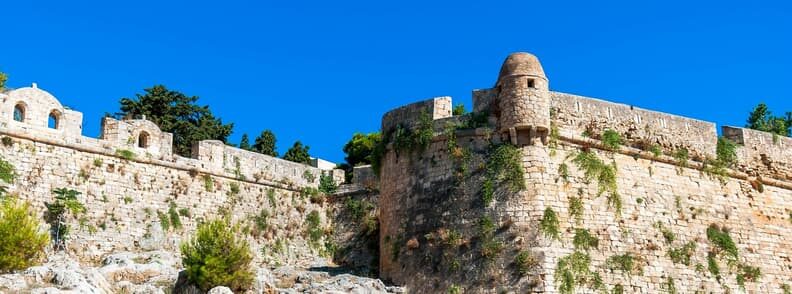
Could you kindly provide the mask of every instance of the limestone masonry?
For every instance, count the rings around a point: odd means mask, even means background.
[[[355,167],[353,184],[344,185],[327,201],[310,197],[321,175],[331,175],[337,183],[343,182],[345,172],[318,158],[309,166],[238,149],[213,140],[195,143],[190,159],[173,154],[173,137],[145,118],[122,120],[104,117],[99,139],[82,136],[82,113],[67,108],[37,85],[0,93],[0,155],[15,166],[17,177],[7,190],[31,202],[42,215],[57,188],[75,189],[88,210],[73,220],[67,252],[85,262],[95,262],[114,252],[178,251],[178,244],[193,232],[199,221],[226,214],[247,227],[257,263],[275,266],[297,264],[320,255],[331,255],[336,244],[344,249],[336,251],[335,260],[364,272],[373,267],[384,281],[407,288],[412,293],[733,293],[789,293],[792,273],[792,138],[736,127],[722,127],[722,136],[737,144],[735,165],[720,166],[716,124],[550,90],[549,81],[538,59],[529,53],[514,53],[505,60],[493,88],[473,90],[473,113],[453,116],[451,97],[440,97],[400,107],[383,115],[381,129],[385,143],[377,173],[371,167]],[[308,238],[306,217],[318,214],[324,234],[318,242]],[[162,226],[178,212],[182,228]],[[255,225],[256,218],[267,218],[267,226]]]
[[[452,99],[445,96],[401,107],[385,114],[382,121],[383,138],[389,143],[380,167],[380,277],[420,293],[461,292],[523,292],[706,293],[784,293],[792,279],[792,139],[736,127],[722,127],[724,136],[736,143],[737,164],[728,169],[714,168],[718,138],[716,124],[586,97],[550,91],[549,82],[537,58],[527,53],[514,53],[505,60],[494,88],[473,91],[473,114],[451,116]],[[522,188],[508,189],[507,176],[496,171],[502,163],[498,146],[517,146],[516,163],[522,170]],[[427,147],[405,148],[403,137],[407,129],[416,134],[428,117],[435,135]],[[616,149],[605,144],[604,134],[616,132],[623,142]],[[736,250],[723,241],[723,231],[733,240]],[[597,166],[580,154],[596,157],[603,163]]]

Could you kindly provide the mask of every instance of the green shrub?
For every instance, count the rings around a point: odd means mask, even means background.
[[[560,178],[567,182],[568,182],[569,172],[567,164],[563,163],[561,163],[558,168],[558,173]]]
[[[690,266],[691,258],[695,253],[696,246],[695,242],[691,241],[682,246],[678,248],[669,248],[668,254],[671,259],[674,263],[678,263]]]
[[[655,226],[656,226],[661,233],[664,238],[664,239],[667,244],[671,244],[676,238],[676,234],[672,231],[664,226],[661,222],[657,222]]]
[[[69,215],[74,216],[85,212],[85,207],[77,198],[81,193],[71,189],[63,188],[59,188],[52,191],[55,195],[55,201],[45,204],[48,211],[46,217],[47,221],[51,226],[51,234],[54,239],[56,248],[59,248],[65,244],[64,241],[68,236],[70,230],[66,222]]]
[[[591,258],[587,253],[576,251],[571,254],[558,259],[554,276],[554,280],[557,286],[559,293],[566,294],[573,294],[579,286],[587,285],[591,288],[600,290],[603,286],[601,276],[597,273],[593,272],[590,267],[591,263]]]
[[[96,158],[95,160],[94,158],[93,165],[96,167],[101,167],[103,164],[103,160],[100,158]]]
[[[677,291],[675,283],[673,279],[669,276],[663,286],[664,289],[670,294],[677,294]]]
[[[16,176],[15,171],[15,167],[10,163],[6,161],[0,155],[0,199],[5,192],[5,186],[1,183],[9,183],[7,184],[13,183]]]
[[[40,224],[29,203],[17,199],[13,197],[0,200],[0,241],[0,273],[6,273],[12,271],[24,269],[34,265],[44,257],[44,250],[49,242],[49,236],[44,232],[39,232]]]
[[[180,220],[180,217],[178,213],[177,208],[175,203],[171,202],[168,212],[170,223],[173,229],[178,230],[182,228],[182,224]]]
[[[624,293],[624,289],[623,285],[619,284],[616,284],[618,285],[615,285],[611,293],[614,294],[622,294]]]
[[[484,239],[491,238],[494,234],[496,230],[496,226],[490,217],[486,216],[484,216],[479,219],[478,226],[478,233],[480,237]]]
[[[596,236],[591,235],[588,229],[575,229],[575,234],[573,240],[573,244],[576,249],[586,251],[593,248],[598,248],[599,240]]]
[[[12,146],[14,142],[12,138],[7,136],[3,136],[1,140],[3,145],[3,146],[8,147]]]
[[[611,270],[620,270],[625,274],[630,275],[634,272],[641,272],[636,258],[630,253],[624,253],[626,254],[610,256],[606,261],[607,267]]]
[[[518,272],[522,277],[529,273],[531,269],[535,268],[539,265],[539,261],[528,251],[521,251],[515,258],[515,265]]]
[[[737,282],[741,289],[745,290],[745,282],[756,282],[761,276],[761,271],[758,267],[748,266],[750,265],[741,264],[738,268],[739,270],[736,276]]]
[[[324,231],[321,225],[321,221],[320,216],[318,211],[314,210],[307,215],[305,221],[306,229],[306,233],[309,239],[309,245],[316,249],[320,248],[320,241],[324,235]]]
[[[251,262],[253,257],[248,244],[244,239],[238,236],[239,231],[237,226],[232,227],[228,220],[222,219],[217,219],[199,224],[195,234],[187,241],[181,244],[182,263],[185,268],[187,280],[202,290],[207,291],[217,286],[226,286],[233,290],[241,292],[250,288],[254,279],[254,274],[251,270]]]
[[[583,202],[581,197],[569,197],[569,213],[571,217],[573,217],[579,224],[582,220],[583,212],[584,209],[583,206]]]
[[[709,252],[708,255],[707,259],[708,263],[708,270],[719,282],[721,279],[720,272],[720,268],[718,264],[716,258],[716,254],[713,252]]]
[[[559,223],[557,216],[555,212],[551,207],[547,207],[544,212],[544,214],[539,227],[540,230],[544,235],[552,240],[561,240],[560,234]]]
[[[449,294],[459,294],[463,293],[461,287],[455,284],[451,284],[447,290],[447,293]]]
[[[503,182],[511,191],[516,192],[525,189],[524,171],[522,164],[522,155],[521,151],[518,147],[508,144],[495,146],[487,162],[487,178],[491,179],[498,186]]]
[[[689,159],[689,153],[688,149],[684,148],[680,148],[675,151],[675,152],[673,156],[676,160],[677,164],[683,167],[686,167]]]
[[[455,105],[452,110],[452,114],[455,116],[462,115],[466,113],[466,110],[464,104],[460,104],[462,103]]]
[[[204,177],[203,178],[205,191],[209,192],[213,192],[214,190],[215,185],[214,181],[210,175],[206,174],[202,176]]]
[[[660,157],[662,154],[662,149],[660,145],[656,144],[652,144],[649,148],[649,150],[653,155],[655,157]]]
[[[615,163],[611,164],[606,164],[593,152],[589,150],[584,150],[586,151],[579,152],[572,161],[584,172],[584,177],[587,181],[596,180],[598,184],[598,191],[597,195],[607,194],[609,206],[613,207],[616,211],[617,215],[620,215],[622,206],[621,198],[617,190],[618,189],[616,181],[616,168]]]
[[[230,184],[229,182],[229,196],[235,196],[239,194],[240,192],[240,188],[239,183],[235,182],[231,182]]]
[[[157,215],[159,219],[161,228],[165,232],[169,231],[170,227],[170,222],[168,216],[160,211],[157,211]]]
[[[129,204],[133,202],[134,200],[133,198],[129,196],[125,196],[123,199],[123,200],[125,204]]]
[[[734,142],[722,136],[718,137],[717,145],[716,149],[717,161],[721,163],[726,167],[731,167],[737,163],[737,157],[736,150],[737,144]]]
[[[326,194],[332,194],[336,192],[338,187],[335,182],[332,176],[328,174],[324,174],[320,176],[320,178],[319,191]]]
[[[503,243],[495,238],[490,238],[485,240],[484,240],[481,246],[481,255],[488,260],[493,260],[497,255],[501,253],[503,249]]]
[[[178,210],[178,214],[181,216],[189,218],[192,216],[190,211],[189,208],[181,208]]]
[[[259,232],[263,232],[267,230],[269,228],[268,219],[270,215],[268,211],[265,209],[261,209],[258,215],[254,216],[254,221],[256,225],[256,227]]]
[[[781,287],[783,294],[792,294],[792,286],[791,288],[789,284],[783,284]]]
[[[133,151],[128,150],[124,149],[117,149],[115,154],[125,160],[129,161],[135,159],[136,155]]]
[[[725,253],[727,261],[731,264],[738,261],[738,250],[736,246],[727,229],[720,227],[712,223],[708,228],[706,232],[708,239],[719,251]]]
[[[494,199],[494,193],[495,188],[492,179],[488,178],[487,178],[483,180],[482,187],[482,201],[485,207],[487,207],[491,204]]]
[[[603,132],[602,136],[602,142],[604,146],[610,150],[614,151],[619,149],[623,143],[621,136],[619,133],[611,129],[608,129]]]
[[[272,208],[276,208],[277,206],[277,202],[275,198],[275,190],[273,189],[269,189],[267,192],[267,196],[269,203]]]

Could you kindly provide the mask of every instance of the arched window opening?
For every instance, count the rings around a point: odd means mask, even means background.
[[[149,134],[145,132],[141,132],[138,137],[138,147],[143,148],[148,148],[149,146]]]
[[[14,108],[13,115],[13,119],[16,121],[20,122],[24,122],[25,118],[25,110],[24,105],[20,104],[17,104]]]
[[[48,127],[52,129],[59,129],[60,127],[60,113],[54,110],[49,114],[48,121]]]

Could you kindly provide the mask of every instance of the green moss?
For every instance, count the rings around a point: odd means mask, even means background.
[[[599,243],[599,239],[591,234],[588,229],[575,229],[575,234],[573,239],[573,243],[574,247],[578,250],[582,250],[586,251],[593,248],[598,248]]]
[[[125,196],[123,199],[123,200],[125,204],[129,204],[133,202],[133,198],[129,196]]]
[[[745,282],[757,282],[761,275],[761,270],[757,267],[750,266],[748,265],[742,264],[738,266],[738,272],[736,278],[738,284],[742,290],[745,290]]]
[[[494,183],[502,184],[508,187],[511,191],[516,192],[525,189],[524,172],[522,164],[522,155],[521,150],[517,147],[509,144],[495,145],[495,147],[490,156],[487,164],[488,178],[492,179]]]
[[[544,212],[543,218],[541,219],[539,227],[540,231],[547,237],[552,240],[561,240],[560,234],[559,223],[557,216],[555,212],[551,207],[547,207]]]
[[[567,182],[568,182],[569,172],[568,167],[566,163],[561,163],[558,168],[558,173],[561,179],[562,179]]]
[[[791,288],[789,284],[782,284],[781,287],[783,294],[792,294],[792,286]]]
[[[170,221],[171,226],[176,230],[178,230],[182,228],[182,224],[180,220],[180,217],[178,213],[177,208],[175,203],[171,202],[168,212],[168,214]]]
[[[674,263],[678,263],[683,264],[689,266],[691,262],[691,257],[695,254],[696,244],[695,242],[691,241],[680,247],[676,248],[669,248],[668,254],[671,259]]]
[[[101,167],[103,164],[103,160],[99,158],[95,158],[97,159],[94,159],[93,164],[95,167]]]
[[[159,219],[161,228],[164,232],[166,232],[170,230],[170,222],[168,216],[160,211],[157,211],[157,215]],[[102,225],[104,225],[104,222],[103,224],[99,226],[105,229]]]
[[[619,284],[616,284],[618,285],[615,285],[611,293],[614,294],[622,294],[624,293],[624,289],[623,285]]]
[[[487,207],[491,204],[494,199],[494,191],[495,189],[494,184],[492,179],[488,178],[485,178],[482,184],[482,201],[485,207]]]
[[[269,203],[272,208],[276,208],[277,206],[277,202],[275,198],[275,190],[273,189],[269,189],[267,192],[267,196]]]
[[[455,284],[452,284],[448,287],[447,292],[449,294],[459,294],[463,293],[463,291],[461,287]]]

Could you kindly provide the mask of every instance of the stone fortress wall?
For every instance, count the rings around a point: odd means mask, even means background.
[[[739,262],[760,268],[762,278],[744,283],[748,293],[782,293],[784,285],[792,282],[792,194],[792,139],[748,129],[723,126],[722,135],[737,143],[738,164],[727,171],[725,179],[705,173],[707,160],[715,157],[718,138],[716,124],[597,99],[550,91],[538,60],[530,54],[515,53],[506,60],[495,88],[473,91],[474,113],[454,117],[437,110],[451,109],[449,97],[437,98],[405,106],[383,115],[384,135],[395,125],[414,126],[422,113],[433,114],[435,137],[426,150],[399,151],[391,143],[383,159],[380,180],[380,276],[419,292],[435,292],[462,288],[466,293],[514,291],[559,293],[556,273],[559,260],[576,252],[572,241],[576,229],[587,229],[600,240],[597,249],[588,250],[592,271],[599,273],[608,291],[621,286],[626,293],[659,293],[675,287],[678,293],[723,293],[743,291],[737,282],[741,267],[720,262],[720,278],[708,271],[708,253],[718,251],[708,239],[707,230],[711,225],[727,228],[739,251]],[[497,186],[493,203],[488,206],[480,202],[487,168],[487,155],[493,144],[511,144],[519,147],[526,188],[514,193]],[[598,184],[587,179],[571,158],[583,150],[590,150],[607,163],[615,163],[617,191],[622,200],[621,214],[617,214],[605,196],[598,196]],[[538,229],[547,207],[557,212],[561,240],[551,240]],[[470,120],[478,113],[487,113],[490,126],[443,132],[448,123]],[[635,258],[636,271],[628,273],[612,269],[607,259],[628,253]],[[688,241],[696,245],[689,265],[673,263],[668,252],[684,246]],[[598,138],[605,129],[617,131],[626,142],[619,150],[609,150]],[[528,274],[516,274],[515,257],[522,251],[530,252],[537,264]],[[497,229],[493,236],[481,237],[480,218],[492,218]],[[498,240],[502,247],[495,258],[482,258],[488,239]],[[578,221],[570,213],[570,199],[578,197],[583,201],[583,214]],[[450,150],[449,138],[473,156],[460,156]],[[673,156],[681,148],[689,151],[690,161],[682,162]],[[673,242],[664,241],[661,227],[675,233]],[[595,292],[585,284],[575,290],[582,293]],[[662,154],[654,155],[648,148],[658,146]],[[520,89],[503,89],[506,84]],[[540,111],[535,105],[547,105]],[[535,99],[548,99],[537,104]]]
[[[17,180],[8,187],[9,192],[31,201],[41,214],[46,213],[45,204],[54,201],[53,190],[59,188],[74,189],[81,193],[79,200],[86,205],[86,213],[78,216],[70,225],[72,229],[67,248],[81,259],[94,260],[110,252],[163,249],[176,250],[181,240],[192,232],[200,220],[227,214],[255,231],[253,219],[264,211],[268,214],[269,229],[254,234],[260,238],[251,238],[255,249],[279,247],[274,256],[279,256],[277,262],[283,263],[314,254],[302,236],[306,216],[313,211],[319,211],[324,225],[331,223],[324,214],[326,204],[312,202],[303,189],[318,187],[320,175],[329,173],[340,183],[344,178],[343,171],[322,169],[231,147],[217,141],[202,141],[194,145],[191,159],[173,153],[172,134],[163,132],[153,123],[145,119],[119,120],[108,117],[103,119],[100,139],[82,136],[82,114],[64,107],[54,96],[34,86],[0,93],[0,135],[3,139],[0,155],[15,167]],[[162,230],[160,214],[169,219],[171,207],[180,212],[183,229]]]

